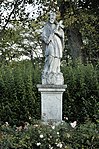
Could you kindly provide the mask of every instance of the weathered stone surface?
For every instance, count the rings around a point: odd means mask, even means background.
[[[45,48],[44,51],[45,49],[45,63],[44,68],[42,74],[42,84],[53,84],[57,85],[61,84],[60,85],[64,84],[64,80],[63,75],[60,71],[60,63],[62,56],[62,54],[64,46],[64,33],[63,28],[64,26],[62,24],[62,20],[59,22],[56,21],[56,14],[55,12],[51,12],[50,15],[49,21],[46,23],[43,29],[41,36],[42,41]]]
[[[65,85],[37,85],[38,89],[41,93],[41,119],[46,122],[52,121],[53,122],[58,122],[62,121],[62,97],[63,93],[65,90],[67,86]]]
[[[62,120],[62,96],[67,86],[62,84],[64,84],[64,78],[62,73],[60,70],[61,60],[64,47],[64,33],[63,29],[64,27],[62,23],[64,22],[61,19],[58,23],[56,20],[56,14],[53,10],[50,14],[50,16],[49,20],[45,25],[42,32],[41,36],[42,42],[45,48],[45,63],[44,68],[42,74],[42,85],[37,85],[38,89],[41,93],[41,119],[45,122],[51,121],[56,122],[61,122]]]

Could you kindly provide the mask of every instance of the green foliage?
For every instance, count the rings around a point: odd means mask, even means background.
[[[32,65],[31,61],[23,61],[19,62],[13,62],[8,65],[2,65],[0,68],[0,120],[3,124],[4,122],[8,122],[12,125],[15,124],[19,124],[23,121],[24,122],[28,121],[29,123],[31,120],[31,118],[36,119],[40,119],[40,96],[41,96],[37,89],[36,85],[40,83],[41,83],[41,74],[42,68],[41,64],[36,62],[34,68],[34,65]],[[99,106],[99,100],[98,102],[99,96],[99,66],[98,64],[95,68],[90,64],[86,66],[85,66],[81,64],[77,65],[74,67],[63,64],[62,69],[63,75],[64,73],[65,84],[67,84],[67,88],[65,92],[64,91],[63,102],[63,118],[65,121],[65,117],[68,117],[69,121],[79,121],[77,122],[82,123],[87,119],[89,119],[94,122],[97,123],[98,116],[99,112],[98,108]]]
[[[10,61],[18,59],[17,60],[21,58],[21,56],[25,56],[30,59],[33,60],[36,55],[37,57],[39,52],[38,52],[41,45],[40,40],[40,33],[39,31],[42,26],[39,22],[37,26],[37,23],[31,20],[32,21],[28,21],[26,25],[25,23],[23,26],[23,22],[17,21],[11,21],[11,23],[13,27],[11,28],[6,29],[3,33],[2,40],[0,42],[0,62],[7,63],[12,62]]]
[[[24,55],[28,55],[26,56],[33,57],[32,52],[33,50],[36,54],[38,48],[40,47],[41,48],[40,38],[40,34],[37,33],[41,30],[43,24],[48,20],[48,16],[47,12],[49,12],[49,10],[54,9],[58,10],[58,15],[61,14],[61,16],[58,16],[58,19],[62,19],[64,22],[65,39],[65,45],[64,55],[63,59],[67,58],[68,61],[68,54],[74,60],[78,58],[78,59],[82,57],[82,61],[83,63],[87,63],[91,62],[95,65],[97,64],[99,57],[99,46],[98,42],[99,36],[98,32],[99,28],[98,14],[99,2],[98,0],[73,0],[75,1],[67,0],[53,0],[55,1],[49,0],[42,0],[38,1],[30,0],[25,0],[23,3],[23,0],[19,0],[10,2],[2,0],[1,3],[1,19],[0,26],[1,24],[0,33],[0,47],[1,45],[0,53],[0,57],[1,61],[11,60],[18,57],[23,54]],[[29,3],[30,5],[31,11],[26,11],[26,7]],[[43,47],[42,51],[44,55]],[[31,19],[30,15],[31,17],[32,15],[32,21]],[[37,16],[36,20],[35,16]],[[24,38],[23,36],[24,33]]]
[[[20,35],[21,32],[20,29],[7,29],[4,33],[3,37],[2,35],[2,40],[0,42],[0,62],[2,63],[6,63],[10,61],[14,58],[17,58],[21,56],[22,52],[22,50],[20,50],[19,45],[21,41],[22,43],[22,37]]]
[[[75,53],[78,48],[79,53],[82,58],[82,62],[84,63],[91,62],[96,65],[97,62],[99,58],[99,47],[98,40],[99,36],[98,31],[99,30],[98,23],[99,25],[98,16],[98,8],[99,4],[98,0],[93,1],[93,0],[88,1],[88,0],[81,0],[69,1],[71,0],[62,1],[58,0],[58,4],[60,8],[60,11],[62,19],[64,20],[65,30],[67,30],[66,35],[67,37],[68,35],[68,41],[69,47],[68,52],[74,59],[74,55],[71,53]],[[79,55],[78,56],[79,58]]]
[[[22,62],[16,62],[11,64],[7,66],[3,65],[2,66],[0,69],[0,109],[0,115],[1,121],[5,122],[7,121],[11,124],[18,123],[21,121],[25,121],[23,120],[29,121],[29,118],[32,117],[36,118],[40,117],[40,100],[38,92],[36,88],[37,81],[39,84],[40,78],[40,70],[38,66],[37,65],[34,71],[34,69],[31,62],[25,61]]]
[[[1,126],[0,143],[0,145],[1,149],[12,149],[10,148],[17,149],[21,148],[24,149],[32,149],[30,148],[37,149],[56,149],[60,148],[65,149],[98,149],[98,138],[99,140],[98,132],[98,128],[96,124],[89,122],[84,123],[86,124],[79,125],[74,128],[71,127],[70,124],[66,123],[61,123],[58,125],[49,125],[51,124],[44,125],[43,123],[35,122],[32,124],[26,123],[24,127],[21,126],[19,127],[14,126],[13,128],[7,124]]]
[[[82,122],[84,121],[88,118],[89,118],[93,121],[96,122],[98,117],[98,106],[99,100],[98,102],[99,96],[99,79],[98,75],[99,71],[96,66],[96,68],[95,68],[91,65],[90,64],[86,66],[80,64],[74,67],[68,66],[64,66],[63,68],[63,72],[65,80],[65,84],[67,84],[67,89],[64,95],[64,105],[63,103],[64,111],[64,115],[69,118],[69,120],[73,121],[75,120],[79,120],[77,121]]]

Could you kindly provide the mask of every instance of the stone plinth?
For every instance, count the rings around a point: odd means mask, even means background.
[[[62,97],[63,93],[65,90],[67,86],[65,85],[37,85],[38,89],[41,93],[41,119],[46,122],[52,121],[57,122],[63,121],[62,120]]]

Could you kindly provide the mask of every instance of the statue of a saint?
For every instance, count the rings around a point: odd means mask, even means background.
[[[62,24],[62,20],[59,22],[56,21],[56,13],[52,11],[50,14],[50,16],[49,20],[44,27],[43,30],[41,37],[43,42],[45,45],[45,64],[44,69],[42,75],[42,84],[49,84],[62,85],[64,82],[63,75],[60,71],[60,60],[62,57],[62,53],[64,45],[64,33],[63,28],[64,26]]]

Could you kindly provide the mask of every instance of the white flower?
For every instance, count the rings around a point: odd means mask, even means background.
[[[25,128],[27,131],[29,124],[28,122],[27,122],[25,122],[24,130]]]
[[[38,127],[37,123],[36,125],[35,123],[34,127]]]
[[[24,129],[27,130],[28,130],[28,128],[25,124]]]
[[[71,127],[74,128],[75,128],[76,124],[77,126],[77,121],[72,122],[74,123],[70,123]]]
[[[38,144],[37,142],[37,146],[40,146],[41,145],[40,141]]]
[[[22,126],[18,126],[20,127],[16,127],[16,131],[21,131],[22,130]]]
[[[30,115],[29,118],[30,121],[32,119]]]
[[[4,123],[6,124],[4,125],[9,126],[9,123],[7,122]]]
[[[64,119],[67,120],[68,120],[68,117],[64,116]]]
[[[60,141],[57,145],[57,147],[63,148],[62,147],[62,143]]]
[[[57,4],[57,1],[55,1],[54,4]]]
[[[50,141],[50,138],[48,138],[48,141]]]
[[[57,135],[59,135],[59,132],[57,132]]]
[[[68,120],[68,117],[66,117],[66,120]]]
[[[52,138],[51,134],[50,137],[51,138]]]
[[[59,147],[62,148],[62,144],[61,143]]]
[[[55,129],[55,126],[52,126],[52,129]]]
[[[40,138],[43,138],[44,137],[42,133],[40,136]]]
[[[55,144],[59,144],[57,143],[59,139],[56,139],[56,140]]]

